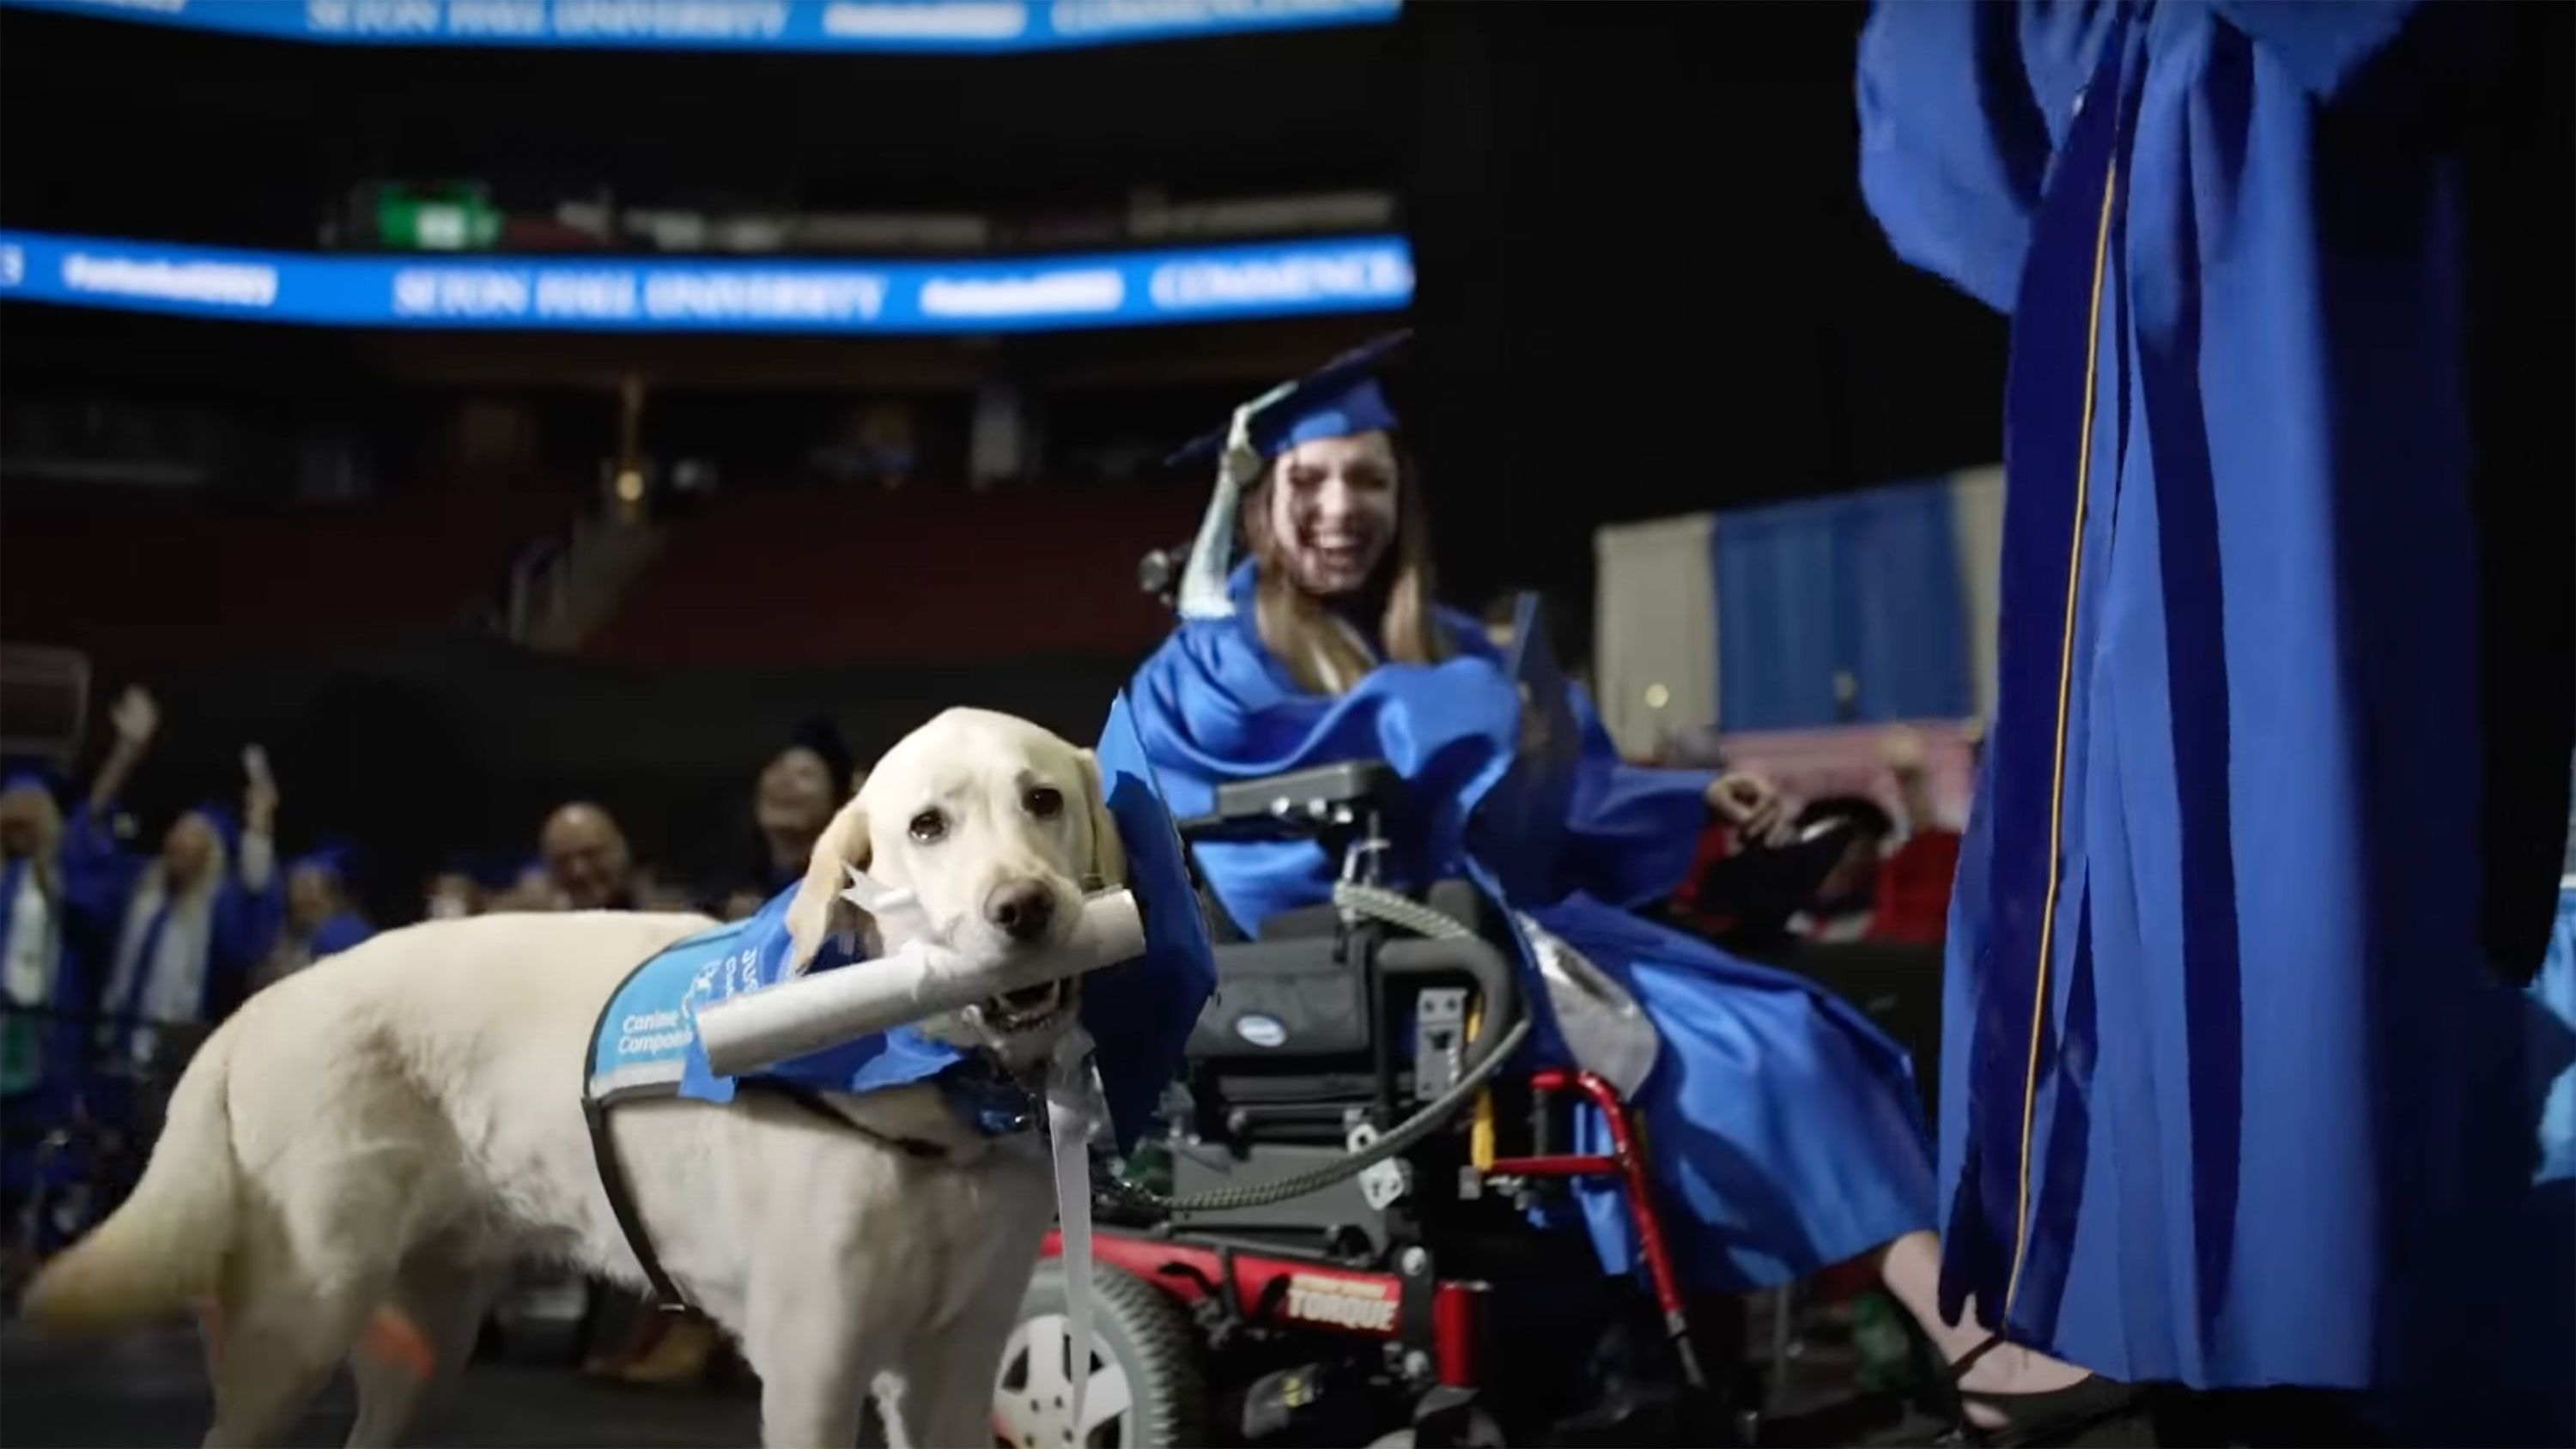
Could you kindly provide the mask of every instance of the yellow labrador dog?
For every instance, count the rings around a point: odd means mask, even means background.
[[[105,1330],[204,1304],[216,1400],[209,1444],[251,1444],[283,1433],[313,1390],[349,1354],[361,1389],[351,1444],[391,1443],[405,1431],[431,1369],[460,1361],[499,1278],[516,1258],[547,1254],[640,1287],[644,1276],[606,1196],[582,1110],[586,1049],[603,1006],[636,964],[714,923],[700,916],[588,913],[436,921],[385,934],[258,994],[210,1037],[177,1086],[165,1131],[133,1197],[33,1283],[24,1310],[39,1324]],[[993,1372],[1053,1206],[1046,1156],[1035,1134],[986,1138],[927,1086],[824,1099],[856,1128],[760,1093],[721,1106],[675,1098],[622,1104],[607,1119],[649,1243],[685,1296],[739,1336],[763,1384],[764,1442],[799,1449],[856,1444],[864,1399],[878,1374],[900,1380],[901,1426],[914,1445],[987,1444]],[[1012,952],[1060,946],[1076,923],[1084,885],[1123,883],[1126,868],[1091,753],[1010,716],[955,709],[897,743],[823,835],[788,915],[798,970],[834,932],[877,930],[842,899],[847,863],[914,895],[962,948]],[[1072,1020],[1078,986],[1064,982],[985,1005],[971,1043],[1017,1069],[1043,1058]],[[363,1332],[408,1346],[409,1353],[350,1352]],[[966,1046],[964,1021],[930,1026]]]

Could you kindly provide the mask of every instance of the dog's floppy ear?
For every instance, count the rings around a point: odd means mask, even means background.
[[[1090,750],[1080,750],[1078,754],[1088,796],[1093,838],[1092,874],[1102,889],[1121,887],[1127,880],[1126,854],[1115,819],[1109,809],[1106,789],[1096,753]]]
[[[848,887],[847,865],[866,871],[872,859],[867,816],[859,800],[853,799],[843,806],[818,839],[812,851],[808,870],[787,913],[791,944],[790,972],[800,974],[808,969],[827,940],[836,933],[857,931],[862,913],[841,895]]]

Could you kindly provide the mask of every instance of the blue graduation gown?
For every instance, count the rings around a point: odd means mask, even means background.
[[[2458,328],[2454,176],[2425,116],[2459,19],[2399,3],[1972,6],[1928,0],[1879,6],[1859,52],[1863,191],[1898,253],[2012,315],[1998,705],[1953,899],[1943,1069],[1944,1297],[2029,1342],[2121,1379],[2385,1389],[2514,1317],[2491,1293],[2529,1274],[2483,1252],[2529,1181],[2531,1115],[2515,1100],[2526,1030],[2516,995],[2490,976],[2480,931],[2478,588]],[[2469,1371],[2495,1408],[2494,1374]]]
[[[311,958],[316,961],[349,949],[371,938],[375,933],[371,925],[355,911],[345,909],[332,915],[316,928],[310,944]]]
[[[80,1014],[90,1011],[111,966],[122,907],[141,865],[123,850],[85,802],[65,820],[55,855],[55,877],[59,893],[52,903],[51,928],[56,937],[55,970],[45,1005],[60,1014],[44,1022],[40,1028],[42,1079],[49,1094],[63,1102],[77,1089],[85,1068]],[[34,870],[31,862],[12,867],[8,879],[0,884],[0,929],[14,926],[6,917],[15,910],[17,869]]]
[[[29,1081],[12,1083],[5,1100],[6,1121],[0,1130],[0,1189],[14,1202],[35,1185],[44,1134],[68,1122],[78,1101],[92,1088],[93,1061],[85,1040],[96,995],[110,972],[123,906],[142,864],[120,846],[85,802],[66,819],[56,855],[57,894],[51,924],[57,938],[55,969],[46,1005],[61,1015],[27,1022],[12,1049],[34,1046],[36,1075]],[[0,882],[0,912],[14,911],[17,881]],[[73,1159],[64,1158],[53,1169],[58,1174],[73,1171]],[[39,1226],[50,1243],[51,1224]]]
[[[2562,1066],[2552,1073],[2545,1064],[2534,1067],[2535,1089],[2544,1102],[2539,1128],[2539,1164],[2533,1177],[2538,1184],[2576,1183],[2576,1064]],[[2569,1030],[2576,1033],[2576,872],[2562,887],[2551,937],[2542,967],[2528,991],[2540,1010]]]
[[[266,886],[255,889],[242,882],[236,866],[234,875],[225,881],[217,895],[209,945],[210,955],[198,1019],[212,1026],[231,1014],[248,995],[260,963],[268,958],[284,925],[284,871],[274,869]]]
[[[266,885],[254,888],[242,882],[236,866],[216,887],[203,948],[205,954],[195,1009],[189,1019],[210,1026],[222,1021],[247,998],[259,964],[267,959],[284,924],[283,871],[273,871]],[[148,922],[145,953],[122,999],[101,1003],[102,1014],[111,1018],[109,1030],[130,1043],[141,1026],[142,1004],[150,998],[152,972],[158,967],[150,947]]]
[[[1692,1285],[1722,1292],[1775,1284],[1846,1259],[1933,1222],[1932,1163],[1905,1054],[1829,993],[1630,914],[1629,907],[1668,895],[1686,871],[1705,820],[1706,774],[1625,766],[1579,690],[1573,704],[1583,755],[1563,805],[1563,833],[1479,831],[1476,814],[1512,767],[1520,729],[1519,693],[1474,620],[1443,614],[1458,656],[1437,666],[1381,665],[1347,695],[1331,699],[1299,689],[1254,631],[1249,565],[1233,576],[1234,618],[1186,621],[1140,669],[1129,691],[1146,747],[1177,815],[1205,813],[1219,784],[1353,759],[1382,758],[1408,783],[1392,872],[1406,884],[1466,873],[1581,952],[1637,998],[1660,1032],[1661,1052],[1637,1099],[1679,1271]],[[1277,913],[1327,899],[1338,865],[1311,843],[1208,843],[1195,851],[1212,892],[1248,934]],[[1621,1273],[1636,1262],[1629,1224],[1615,1191],[1586,1190],[1583,1211],[1604,1266]],[[1545,1061],[1567,1062],[1534,977],[1526,998],[1541,1017],[1536,1053]],[[1584,1112],[1586,1150],[1606,1150],[1606,1133]]]

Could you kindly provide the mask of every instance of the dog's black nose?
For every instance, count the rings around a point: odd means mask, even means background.
[[[1033,881],[1020,881],[1000,885],[989,892],[985,905],[986,918],[1013,940],[1024,942],[1034,940],[1045,933],[1051,922],[1055,908],[1054,895],[1044,885]]]

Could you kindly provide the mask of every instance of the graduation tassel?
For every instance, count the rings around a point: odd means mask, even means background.
[[[1106,1105],[1088,1033],[1076,1025],[1061,1038],[1048,1062],[1044,1090],[1048,1115],[1051,1153],[1059,1208],[1061,1259],[1066,1283],[1069,1332],[1070,1419],[1078,1441],[1082,1434],[1091,1364],[1093,1324],[1090,1146],[1106,1119]]]
[[[1220,458],[1216,488],[1186,563],[1179,593],[1178,612],[1185,618],[1225,618],[1234,610],[1226,587],[1241,496],[1259,479],[1266,462],[1252,441],[1252,422],[1264,408],[1293,391],[1294,384],[1282,384],[1235,411]]]

